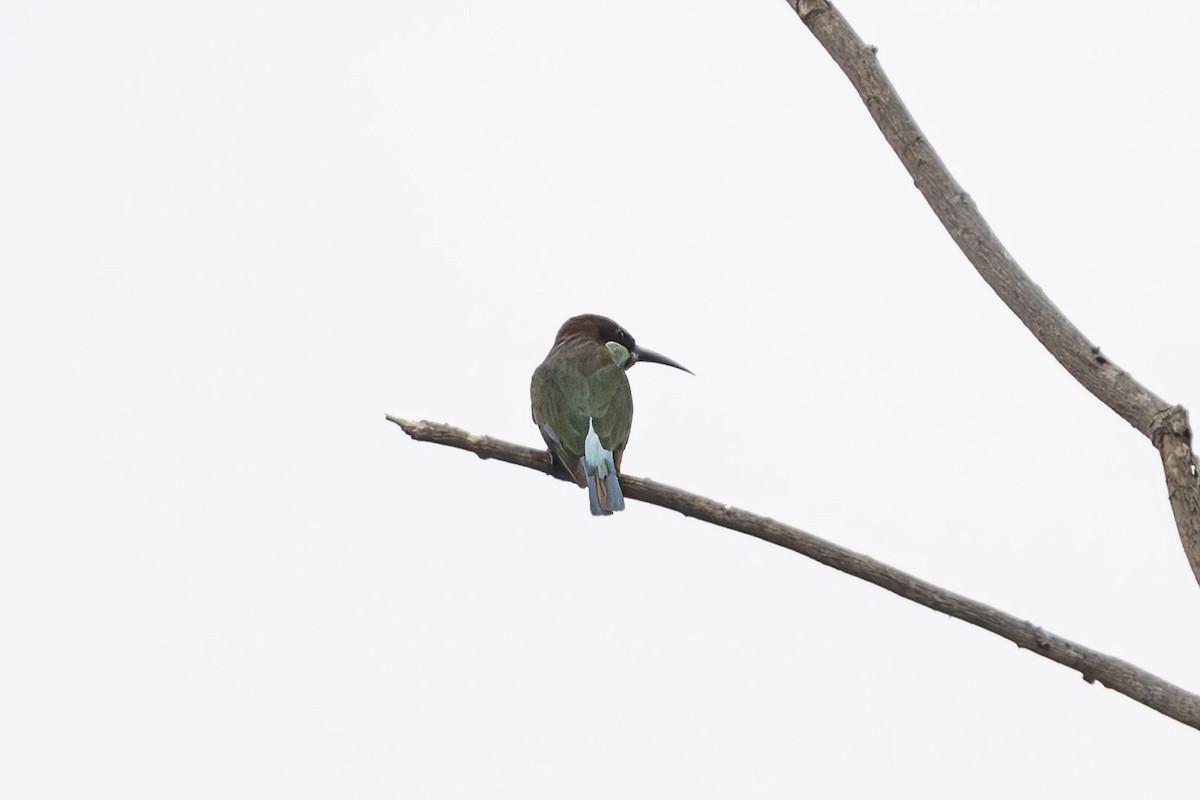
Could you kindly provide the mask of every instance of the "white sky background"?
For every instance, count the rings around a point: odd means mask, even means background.
[[[7,388],[0,400],[0,796],[18,798],[100,797],[503,798],[1171,795],[1194,783],[1198,733],[993,636],[762,542],[635,502],[616,518],[591,519],[584,492],[528,471],[406,438],[383,414],[434,419],[533,446],[527,380],[567,316],[602,312],[697,375],[643,364],[630,373],[638,411],[625,469],[787,521],[1200,691],[1200,596],[1178,542],[1154,448],[1071,379],[989,291],[940,227],[837,68],[782,0],[453,3],[9,3],[0,6],[0,358]],[[1018,260],[1104,352],[1162,396],[1200,411],[1195,325],[1199,5],[1188,3],[881,2],[845,0],[841,9],[870,43],[928,136]]]

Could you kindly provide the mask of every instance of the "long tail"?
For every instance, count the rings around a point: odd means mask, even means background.
[[[603,447],[589,419],[589,429],[585,443],[585,454],[580,459],[587,481],[591,513],[596,516],[609,515],[614,512],[624,510],[625,504],[612,451]]]

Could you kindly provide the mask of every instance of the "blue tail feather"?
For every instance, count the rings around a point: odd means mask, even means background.
[[[595,467],[588,464],[585,458],[580,459],[586,477],[591,513],[596,516],[610,515],[615,511],[624,510],[625,506],[623,495],[610,453],[607,463],[602,462]]]
[[[610,512],[624,510],[625,504],[622,491],[614,465],[612,470],[604,479],[606,490],[604,500],[608,502],[604,507]]]
[[[587,471],[586,462],[584,466],[589,498],[591,514],[595,516],[610,515],[612,512],[604,510],[601,504],[597,487],[597,483],[595,474]]]
[[[603,447],[589,419],[589,429],[585,444],[585,454],[580,460],[587,482],[592,515],[609,515],[615,511],[624,510],[625,506],[623,495],[619,482],[613,453]]]

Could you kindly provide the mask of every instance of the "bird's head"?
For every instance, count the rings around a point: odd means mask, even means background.
[[[569,339],[579,337],[595,341],[605,345],[618,365],[627,370],[639,361],[662,364],[694,374],[684,366],[665,356],[637,345],[634,339],[626,330],[611,319],[599,315],[587,314],[571,318],[561,326],[555,340],[555,346]]]

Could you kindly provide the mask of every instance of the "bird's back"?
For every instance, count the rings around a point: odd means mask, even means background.
[[[628,380],[623,369],[617,365],[607,347],[593,340],[571,338],[557,344],[534,374],[531,387],[533,417],[548,444],[580,484],[585,484],[577,463],[583,454],[590,421],[604,448],[619,455],[628,442],[632,417],[632,398]]]

